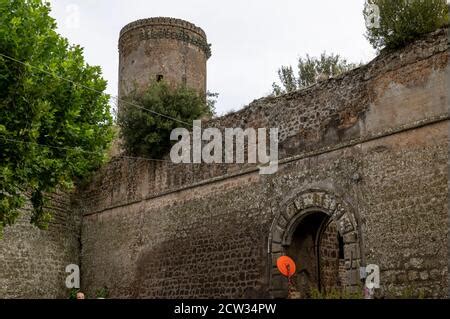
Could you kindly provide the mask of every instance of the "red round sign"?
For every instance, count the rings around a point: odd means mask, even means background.
[[[295,262],[289,257],[287,256],[282,256],[277,259],[277,267],[278,269],[284,276],[289,277],[293,276],[295,274],[296,268]]]

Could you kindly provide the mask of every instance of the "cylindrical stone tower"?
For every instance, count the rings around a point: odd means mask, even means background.
[[[206,92],[206,76],[207,72],[206,63],[211,54],[210,46],[207,41],[205,31],[191,23],[179,19],[158,17],[138,20],[127,25],[120,31],[119,48],[119,97],[123,98],[135,89],[139,92],[148,87],[151,82],[164,80],[172,86],[185,85],[203,94]]]

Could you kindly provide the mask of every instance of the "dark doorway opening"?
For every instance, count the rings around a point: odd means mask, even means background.
[[[289,298],[310,298],[318,294],[323,296],[332,292],[338,291],[342,288],[343,284],[341,276],[345,277],[344,250],[344,242],[338,231],[336,223],[325,213],[318,211],[306,215],[297,225],[293,233],[289,244],[285,248],[286,254],[292,258],[296,264],[297,268],[296,275],[292,277]]]

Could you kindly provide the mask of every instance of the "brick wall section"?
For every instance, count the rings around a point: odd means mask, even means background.
[[[29,222],[31,211],[29,206],[22,212],[18,221],[13,227],[5,227],[4,236],[0,243],[0,298],[66,298],[70,295],[65,285],[65,279],[68,274],[65,273],[65,267],[70,264],[79,264],[80,240],[80,216],[75,214],[70,208],[70,200],[67,194],[58,193],[51,196],[52,200],[49,208],[54,217],[47,230],[39,230]]]
[[[358,215],[358,225],[362,235],[364,262],[380,265],[382,288],[380,294],[388,297],[399,296],[411,289],[418,295],[421,290],[426,297],[442,297],[447,295],[447,216],[448,108],[447,75],[449,71],[446,30],[440,30],[402,50],[383,54],[369,65],[301,91],[279,97],[259,99],[237,113],[212,121],[208,125],[220,127],[279,127],[283,160],[276,175],[262,176],[247,166],[176,165],[117,159],[98,173],[90,186],[80,192],[79,197],[83,199],[82,254],[83,286],[89,293],[105,285],[114,297],[223,297],[270,296],[268,270],[267,238],[279,204],[292,192],[307,189],[313,185],[325,185],[333,192],[347,198]]]
[[[313,182],[330,183],[336,192],[344,189],[347,196],[351,197],[361,216],[367,263],[378,263],[382,272],[383,293],[389,296],[400,294],[409,286],[426,290],[428,296],[444,296],[447,290],[446,237],[447,228],[446,167],[447,157],[446,130],[449,124],[445,122],[417,130],[395,135],[360,146],[327,153],[313,159],[307,158],[284,165],[276,176],[262,177],[255,173],[186,190],[87,216],[83,218],[82,255],[83,281],[84,289],[91,292],[105,285],[115,297],[241,297],[254,289],[260,294],[267,296],[267,236],[274,215],[272,208],[294,189],[306,187]],[[430,274],[426,279],[408,277],[410,270]],[[361,174],[361,181],[353,180],[355,173]],[[401,198],[394,196],[402,191]],[[385,150],[380,154],[381,144]]]
[[[340,259],[339,262],[339,278],[340,288],[345,290],[348,285],[348,278],[347,280],[348,275],[345,267],[345,263],[344,259]]]
[[[339,274],[339,251],[338,232],[337,227],[334,222],[331,222],[325,230],[321,238],[319,246],[320,252],[320,270],[321,286],[324,291],[329,292],[334,290],[338,290],[341,286]]]

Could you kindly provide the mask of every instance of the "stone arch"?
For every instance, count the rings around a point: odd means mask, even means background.
[[[359,267],[365,264],[362,246],[362,240],[359,219],[350,203],[331,191],[320,188],[310,188],[303,191],[297,192],[285,200],[278,206],[275,218],[272,223],[268,240],[269,272],[269,288],[271,296],[275,298],[287,298],[288,281],[277,270],[276,262],[279,257],[285,254],[285,248],[289,246],[292,240],[292,237],[299,224],[309,215],[316,212],[320,212],[326,214],[330,219],[336,223],[339,233],[343,240],[345,265],[348,288],[354,290],[360,286]]]

